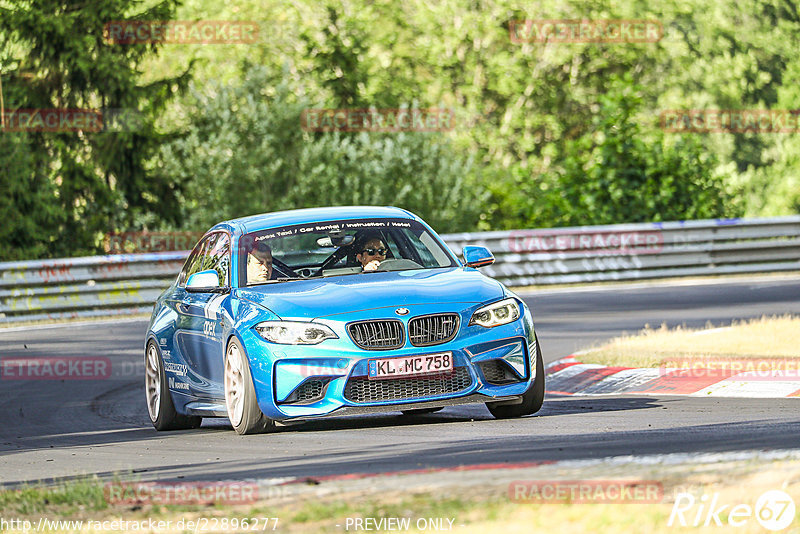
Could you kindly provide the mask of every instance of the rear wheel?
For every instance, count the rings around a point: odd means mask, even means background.
[[[536,340],[536,373],[534,382],[531,386],[523,395],[521,404],[509,404],[487,403],[485,404],[494,417],[499,419],[512,418],[533,414],[539,411],[543,403],[545,388],[545,379],[544,368],[540,346],[537,337]]]
[[[162,359],[154,342],[148,343],[145,355],[145,383],[147,407],[150,419],[155,428],[160,431],[169,430],[189,429],[199,427],[202,421],[202,417],[181,415],[175,409],[167,383]]]
[[[262,433],[274,430],[275,423],[264,415],[258,406],[249,365],[245,357],[245,353],[238,341],[234,338],[230,342],[226,351],[224,378],[225,400],[229,419],[236,432],[241,435]]]

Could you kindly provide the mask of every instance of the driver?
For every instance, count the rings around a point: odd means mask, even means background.
[[[272,251],[268,244],[264,241],[260,241],[255,244],[252,250],[247,256],[247,284],[263,282],[272,279],[273,274],[272,257]]]
[[[363,272],[376,271],[381,262],[385,260],[388,250],[384,243],[380,237],[375,236],[370,238],[365,241],[363,246],[360,251],[355,257],[361,264]]]

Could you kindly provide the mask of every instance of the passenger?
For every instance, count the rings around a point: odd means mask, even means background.
[[[363,272],[373,271],[377,270],[381,262],[385,260],[388,250],[381,238],[376,236],[368,238],[355,258],[361,263]]]
[[[247,284],[265,282],[273,278],[272,252],[271,249],[264,240],[255,244],[252,251],[247,255]]]

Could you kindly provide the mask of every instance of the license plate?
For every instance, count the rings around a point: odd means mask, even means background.
[[[374,359],[368,361],[368,378],[373,379],[390,378],[448,372],[453,371],[453,357],[451,352],[384,359]]]

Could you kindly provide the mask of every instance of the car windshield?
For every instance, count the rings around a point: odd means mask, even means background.
[[[247,281],[240,285],[251,285],[320,277],[338,276],[383,271],[393,271],[452,267],[457,265],[452,256],[426,228],[417,221],[406,219],[357,219],[310,223],[273,228],[247,234],[241,237],[239,247],[240,280]]]

